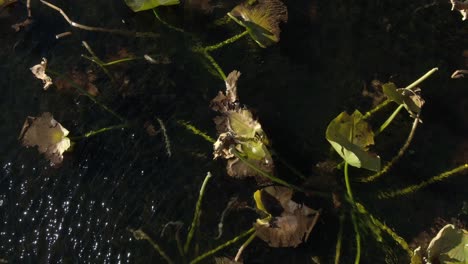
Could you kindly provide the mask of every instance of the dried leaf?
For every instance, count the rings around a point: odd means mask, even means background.
[[[397,88],[395,84],[390,82],[382,85],[383,91],[388,98],[388,99],[393,101],[400,105],[403,105],[408,112],[409,112],[412,117],[416,117],[420,112],[423,105],[425,101],[421,98],[420,93],[420,89],[416,88],[412,90],[411,89]]]
[[[55,165],[60,164],[63,160],[63,154],[71,145],[70,139],[66,137],[68,135],[69,131],[56,121],[50,113],[46,112],[39,117],[27,117],[20,134],[19,138],[21,141],[23,146],[28,147],[32,147],[37,146],[40,153],[44,153],[47,158]]]
[[[363,168],[375,171],[380,171],[380,159],[378,156],[367,151],[369,146],[374,144],[374,135],[368,123],[362,119],[362,114],[357,110],[350,116],[344,111],[333,120],[329,124],[326,131],[326,138],[337,152],[349,165],[360,168]]]
[[[468,17],[468,1],[465,0],[464,2],[455,0],[451,0],[452,7],[451,10],[456,10],[460,12],[462,16],[462,20],[466,20]]]
[[[43,89],[46,90],[47,90],[49,86],[53,84],[52,81],[52,80],[47,74],[46,76],[47,60],[44,58],[43,57],[41,63],[34,66],[30,68],[35,77],[43,81],[44,85]]]
[[[14,32],[18,32],[23,28],[25,28],[29,26],[33,23],[33,20],[31,18],[27,18],[27,19],[19,23],[17,23],[13,25],[12,24],[12,28],[16,31]]]
[[[98,78],[96,76],[92,70],[87,70],[86,73],[80,70],[74,68],[67,74],[67,78],[59,78],[55,81],[55,85],[58,90],[74,90],[73,83],[81,87],[88,92],[91,96],[96,96],[100,93],[98,89],[93,82]]]
[[[319,212],[308,207],[302,204],[299,204],[291,200],[293,194],[292,190],[286,187],[278,186],[270,186],[257,191],[254,196],[258,210],[259,209],[271,215],[264,219],[259,219],[254,225],[257,236],[266,242],[272,247],[295,247],[307,240],[309,235],[316,223],[319,216]]]
[[[280,41],[280,29],[279,24],[282,22],[287,22],[288,18],[288,12],[286,6],[279,0],[258,0],[253,3],[246,1],[235,7],[228,15],[235,21],[242,26],[246,28],[252,38],[260,47],[264,48]]]

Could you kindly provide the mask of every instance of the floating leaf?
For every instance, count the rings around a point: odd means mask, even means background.
[[[66,137],[70,132],[54,119],[50,113],[46,112],[39,117],[27,117],[20,134],[19,138],[22,142],[22,145],[26,147],[32,147],[37,146],[40,153],[44,153],[47,158],[55,165],[60,164],[63,160],[63,154],[70,146],[70,139]]]
[[[380,171],[380,158],[376,155],[368,152],[368,146],[374,144],[374,135],[368,123],[362,119],[363,115],[357,110],[350,116],[344,111],[333,120],[329,124],[326,131],[326,138],[338,153],[349,165],[360,168],[363,168],[375,171]]]
[[[178,0],[125,0],[125,3],[135,12],[137,12],[152,9],[159,6],[163,6],[176,5],[180,3],[180,1]]]
[[[34,66],[30,68],[31,72],[33,73],[35,77],[43,81],[44,85],[43,89],[46,90],[47,90],[49,86],[53,84],[52,81],[52,79],[44,72],[46,72],[47,64],[47,60],[44,58],[43,57],[41,63]]]
[[[428,247],[427,251],[429,260],[434,263],[449,264],[462,263],[468,263],[468,232],[465,230],[456,228],[454,225],[449,224],[442,228],[437,235],[433,238]]]
[[[265,173],[272,174],[274,167],[272,158],[270,153],[265,145],[268,141],[258,121],[254,119],[252,113],[246,108],[240,107],[237,94],[237,81],[240,75],[239,71],[233,71],[228,76],[225,82],[226,88],[225,94],[220,91],[216,97],[211,102],[212,109],[221,113],[221,115],[213,118],[219,135],[217,140],[214,144],[214,159],[221,157],[228,160],[226,168],[229,176],[242,178],[247,177],[255,177],[258,183],[264,183],[271,182],[265,178],[260,171]],[[234,150],[239,155],[241,155],[243,160],[236,156]]]
[[[270,215],[263,219],[258,219],[254,225],[257,236],[266,242],[272,247],[295,247],[307,240],[309,235],[316,223],[319,216],[319,212],[308,207],[302,204],[299,204],[291,200],[294,191],[286,187],[276,186],[270,186],[254,192],[254,198],[258,209]]]
[[[260,47],[264,48],[280,41],[280,28],[279,26],[280,22],[287,22],[288,18],[288,12],[286,7],[280,0],[258,0],[253,3],[245,2],[237,6],[230,12],[228,14],[232,19],[242,26],[245,27],[252,38]]]
[[[418,88],[414,89],[414,90],[402,88],[397,88],[394,83],[390,82],[382,85],[383,91],[388,98],[388,99],[393,101],[400,105],[403,105],[410,114],[410,115],[414,117],[419,114],[423,105],[425,101],[421,98],[420,93],[420,89]]]

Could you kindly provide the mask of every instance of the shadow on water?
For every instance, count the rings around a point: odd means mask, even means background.
[[[172,31],[157,21],[151,12],[133,14],[122,1],[95,1],[91,4],[63,0],[54,2],[65,10],[72,19],[84,24],[158,33],[158,38],[133,38],[70,29],[58,13],[33,0],[32,7],[35,24],[15,34],[9,25],[24,19],[23,3],[17,3],[0,16],[0,88],[1,143],[0,206],[0,258],[12,263],[158,263],[162,260],[145,241],[135,241],[128,229],[143,228],[172,255],[178,255],[173,239],[158,236],[166,222],[181,220],[188,228],[201,183],[208,170],[216,177],[208,185],[198,243],[202,252],[221,243],[215,240],[219,216],[230,198],[237,195],[247,200],[255,189],[254,185],[227,179],[223,162],[212,161],[212,146],[179,126],[177,120],[187,120],[211,136],[215,134],[209,102],[225,84],[203,67],[203,58],[190,51],[198,40],[206,44],[215,43],[241,31],[235,22],[216,27],[212,25],[236,4],[229,1],[212,1],[215,8],[209,12],[181,7],[161,8],[161,14],[169,21],[194,33],[189,36]],[[280,44],[262,50],[248,37],[212,54],[227,73],[235,69],[243,72],[239,82],[240,100],[252,108],[272,141],[274,149],[286,160],[306,175],[313,177],[315,164],[330,157],[329,146],[324,137],[326,126],[339,112],[358,108],[364,111],[371,107],[371,101],[361,96],[362,88],[373,80],[393,81],[402,87],[433,67],[439,67],[439,72],[422,86],[426,102],[422,124],[409,153],[385,178],[374,184],[355,184],[356,196],[379,218],[409,241],[434,224],[435,219],[457,217],[466,198],[467,177],[458,177],[406,197],[378,202],[375,197],[378,190],[401,187],[416,183],[467,160],[467,80],[450,80],[452,70],[467,66],[460,55],[468,46],[468,27],[446,2],[408,1],[288,1],[289,22],[283,26]],[[50,69],[62,73],[92,70],[97,76],[95,84],[101,94],[97,97],[131,123],[132,128],[115,130],[76,143],[59,168],[51,168],[37,150],[22,148],[17,138],[25,118],[49,111],[75,136],[120,122],[87,98],[73,91],[42,90],[40,82],[30,74],[29,68],[39,62],[42,56],[48,59]],[[312,263],[311,256],[317,256],[325,263],[332,263],[338,225],[337,216],[328,201],[319,204],[324,207],[323,216],[311,235],[310,241],[295,249],[270,249],[262,241],[254,241],[244,255],[245,263]],[[85,40],[104,61],[126,52],[141,57],[145,54],[166,59],[171,63],[149,64],[143,59],[108,68],[119,83],[114,83],[95,65],[79,56],[87,53],[80,43]],[[363,263],[405,263],[408,259],[394,244],[377,244],[369,234],[363,240]],[[402,115],[377,143],[382,145],[382,157],[386,162],[396,153],[410,126],[410,121]],[[255,218],[234,212],[226,222],[223,241],[247,229]],[[157,126],[157,117],[165,122],[172,147],[172,156],[168,157],[162,135],[148,136],[143,127],[147,121]],[[351,263],[354,254],[351,222],[346,225],[342,263]],[[55,34],[73,30],[71,36],[56,41]],[[278,165],[281,175],[287,175],[288,170]],[[233,248],[221,254],[232,255],[237,251]],[[280,176],[296,182],[295,176]],[[335,181],[342,183],[341,174]]]

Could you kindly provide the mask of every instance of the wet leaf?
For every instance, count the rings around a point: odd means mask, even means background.
[[[176,5],[180,3],[180,1],[178,0],[125,0],[125,3],[135,12],[137,12],[152,9],[159,6],[163,6]]]
[[[374,171],[380,171],[380,158],[376,155],[369,152],[367,147],[374,144],[374,135],[368,123],[362,119],[362,114],[357,110],[350,116],[344,111],[333,120],[329,124],[326,131],[326,138],[342,158],[350,165],[355,167],[368,169]]]
[[[49,86],[53,84],[52,81],[52,79],[44,72],[46,72],[47,64],[47,59],[43,58],[40,64],[34,65],[34,66],[30,68],[31,72],[33,73],[35,77],[43,81],[44,85],[43,89],[46,90],[47,90]]]
[[[442,228],[437,235],[433,238],[428,247],[427,251],[429,260],[432,262],[443,263],[441,264],[468,263],[468,232],[465,230],[456,228],[454,225],[449,224]]]
[[[258,219],[254,225],[257,236],[266,242],[272,247],[295,247],[307,240],[309,235],[313,228],[319,216],[319,212],[308,207],[302,204],[299,204],[291,200],[293,194],[292,190],[286,187],[278,186],[270,186],[255,192],[254,197],[258,209],[270,215],[269,217],[262,219]]]
[[[258,0],[253,3],[250,3],[246,1],[235,7],[228,15],[235,21],[242,26],[245,27],[252,38],[259,46],[264,48],[280,41],[280,29],[279,24],[282,22],[287,22],[288,18],[288,12],[286,7],[280,0]]]
[[[39,117],[27,117],[20,134],[19,138],[21,141],[23,146],[28,147],[32,147],[37,146],[39,152],[44,154],[54,165],[60,164],[63,160],[63,154],[71,145],[70,139],[66,137],[68,135],[69,131],[56,121],[50,113],[46,112]]]
[[[420,113],[422,107],[425,101],[421,98],[420,93],[420,88],[413,89],[415,90],[401,88],[397,88],[395,84],[390,82],[382,85],[384,94],[388,97],[388,99],[393,101],[400,105],[403,105],[413,118]]]

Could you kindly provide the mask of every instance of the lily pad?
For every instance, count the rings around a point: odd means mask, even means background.
[[[394,83],[390,82],[382,85],[383,90],[384,94],[388,97],[388,99],[393,101],[400,105],[403,105],[408,112],[409,112],[411,116],[415,117],[416,115],[420,113],[422,107],[425,101],[421,98],[420,93],[420,88],[412,89],[397,88]]]
[[[254,198],[258,209],[267,214],[268,218],[258,219],[254,226],[258,237],[268,243],[272,247],[296,247],[303,242],[307,240],[310,233],[318,220],[319,215],[319,211],[314,210],[302,204],[299,204],[291,200],[294,193],[290,188],[279,186],[270,186],[254,192]]]
[[[70,132],[54,119],[51,113],[46,112],[39,117],[27,117],[20,134],[19,138],[21,141],[23,146],[28,147],[32,147],[37,146],[40,153],[42,153],[49,159],[52,164],[57,165],[63,162],[63,154],[71,145],[70,139],[66,137]]]
[[[176,5],[180,3],[180,1],[178,0],[125,0],[125,3],[135,12],[137,12],[152,9],[159,6],[163,6]]]
[[[265,48],[280,41],[280,30],[279,23],[288,21],[288,12],[286,7],[280,0],[258,0],[253,3],[245,2],[237,6],[230,12],[228,14],[231,18],[246,29],[252,38],[260,47]]]
[[[428,254],[429,260],[434,263],[449,264],[464,264],[468,263],[468,232],[465,230],[456,228],[454,225],[449,224],[442,228],[436,236],[432,240],[429,245],[427,250]]]
[[[369,146],[374,144],[374,135],[368,123],[363,120],[363,116],[357,109],[351,116],[345,112],[343,112],[330,122],[326,131],[326,138],[341,157],[350,165],[355,167],[368,169],[374,171],[379,171],[381,166],[380,157],[367,151]]]

